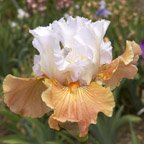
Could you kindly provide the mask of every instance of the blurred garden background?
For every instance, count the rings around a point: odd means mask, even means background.
[[[49,128],[47,121],[48,114],[39,119],[23,118],[9,111],[3,102],[3,97],[2,84],[4,77],[8,74],[12,74],[16,76],[21,76],[26,77],[32,75],[33,56],[38,52],[32,46],[32,40],[33,38],[29,32],[29,29],[32,29],[38,26],[46,26],[50,23],[63,17],[66,17],[70,15],[74,16],[82,16],[90,19],[93,21],[100,19],[107,19],[111,21],[110,27],[108,29],[106,36],[111,40],[113,48],[113,57],[116,57],[122,53],[125,47],[126,40],[134,40],[142,46],[140,47],[144,47],[144,0],[78,0],[0,0],[0,144],[78,144],[75,138],[70,135],[63,129],[60,131],[55,131]],[[97,125],[91,125],[89,133],[89,144],[144,144],[144,60],[141,56],[138,63],[139,70],[134,80],[124,80],[119,88],[114,91],[116,106],[112,117],[108,118],[101,113],[99,115]]]

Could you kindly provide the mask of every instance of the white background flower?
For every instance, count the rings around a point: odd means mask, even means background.
[[[22,9],[21,8],[17,10],[18,14],[18,16],[17,14],[18,19],[28,18],[29,16],[29,14]]]

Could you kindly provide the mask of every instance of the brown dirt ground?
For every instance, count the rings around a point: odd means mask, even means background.
[[[131,135],[129,125],[124,125],[126,126],[123,126],[120,130],[118,137],[117,144],[132,144],[131,139]],[[140,144],[144,144],[144,117],[141,122],[138,123],[133,125],[133,128],[136,135],[140,143]]]

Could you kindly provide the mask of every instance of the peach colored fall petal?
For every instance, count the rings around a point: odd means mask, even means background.
[[[111,88],[116,88],[114,87],[119,86],[120,83],[123,78],[132,79],[133,79],[136,74],[138,69],[137,68],[136,66],[132,64],[126,65],[123,64],[125,63],[120,62],[118,67],[114,74],[112,75],[111,79],[105,81],[105,83],[107,86],[111,86]]]
[[[115,104],[114,101],[113,95],[109,88],[105,88],[101,86],[94,82],[87,86],[84,86],[80,87],[78,82],[71,83],[68,87],[61,85],[59,82],[55,81],[45,80],[45,84],[49,87],[42,95],[42,99],[46,104],[49,107],[54,110],[54,112],[52,116],[52,118],[49,123],[51,127],[57,129],[57,125],[54,120],[56,120],[62,123],[67,122],[77,122],[79,127],[80,133],[80,137],[82,137],[86,135],[88,131],[88,128],[90,124],[95,124],[97,119],[97,116],[99,112],[103,112],[105,115],[110,116],[112,115],[113,108]],[[54,119],[53,123],[52,119]],[[53,126],[56,125],[56,127]]]
[[[36,117],[40,117],[46,113],[48,112],[48,108],[45,104],[41,99],[41,95],[44,90],[46,90],[47,87],[42,83],[43,78],[21,78],[10,75],[8,75],[5,79],[3,84],[4,96],[4,101],[10,109],[11,111],[21,115],[35,118]]]
[[[137,44],[133,41],[127,41],[126,44],[126,49],[124,53],[120,56],[112,61],[112,63],[104,65],[102,65],[99,69],[98,73],[96,77],[97,80],[102,80],[106,85],[112,87],[110,88],[114,88],[119,85],[121,80],[124,78],[133,79],[136,74],[138,69],[137,68],[136,64],[139,57],[140,54],[141,56],[141,50],[138,44]]]
[[[100,67],[97,75],[97,79],[101,79],[105,81],[111,79],[111,78],[117,69],[119,64],[119,59],[117,59],[113,60],[110,64],[105,64]]]
[[[60,130],[59,123],[56,119],[53,118],[53,113],[49,118],[48,122],[50,127],[50,128],[58,130]]]
[[[120,56],[119,56],[126,66],[127,65],[131,63],[131,62],[134,63],[135,63],[135,59],[137,61],[139,57],[140,54],[141,56],[142,51],[141,53],[141,49],[139,45],[133,41],[126,41],[126,49],[124,53]]]
[[[142,51],[140,47],[140,45],[139,45],[133,41],[128,41],[132,48],[133,48],[134,54],[134,58],[132,62],[132,63],[136,65],[140,55],[142,55]]]

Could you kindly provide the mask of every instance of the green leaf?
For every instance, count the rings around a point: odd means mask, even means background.
[[[44,144],[62,144],[60,142],[50,141],[49,141]]]
[[[5,136],[2,138],[0,138],[0,142],[3,144],[32,144],[30,143],[24,139],[21,138],[16,135],[11,135],[9,136]]]
[[[136,123],[141,121],[141,118],[137,116],[128,114],[129,115],[123,116],[117,123],[118,128],[119,127],[126,123],[127,123],[131,122]]]
[[[131,140],[132,144],[140,144],[140,143],[133,129],[132,123],[130,121],[130,126],[131,136]]]

